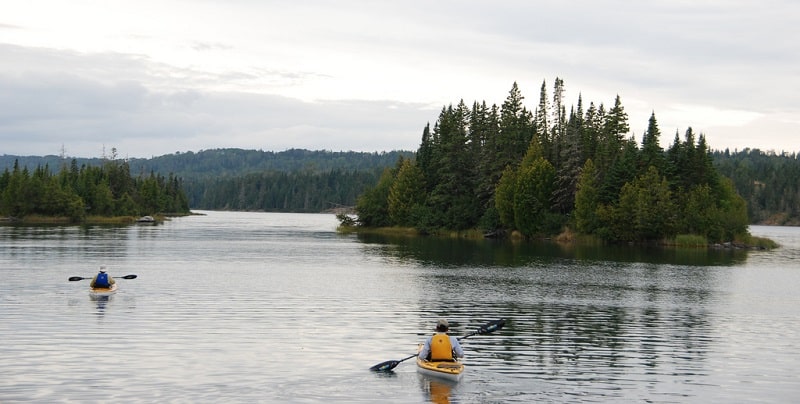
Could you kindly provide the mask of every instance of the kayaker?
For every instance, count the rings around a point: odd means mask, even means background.
[[[431,361],[453,361],[464,356],[464,352],[457,338],[446,334],[449,330],[449,322],[445,319],[438,319],[436,327],[436,333],[426,339],[419,353],[419,357]]]
[[[90,287],[95,288],[110,288],[114,283],[115,285],[115,280],[107,274],[103,268],[99,269],[99,273],[94,276],[90,284]]]

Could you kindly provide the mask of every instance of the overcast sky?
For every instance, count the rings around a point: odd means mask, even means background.
[[[99,157],[116,147],[119,157],[149,157],[172,153],[231,147],[279,151],[291,148],[342,151],[417,150],[425,123],[434,124],[443,105],[477,101],[500,105],[516,81],[530,110],[536,109],[543,80],[551,97],[555,77],[564,79],[568,107],[582,100],[611,107],[617,94],[621,97],[634,136],[639,142],[651,112],[655,112],[665,148],[689,127],[704,134],[712,148],[800,151],[800,2],[795,0],[499,1],[390,1],[128,0],[9,0],[0,4],[0,154],[35,155],[58,154],[63,150],[71,157]]]

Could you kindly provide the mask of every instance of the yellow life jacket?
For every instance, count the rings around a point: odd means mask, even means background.
[[[432,361],[453,360],[452,346],[448,334],[438,333],[433,335],[430,345],[431,349],[430,353],[430,357]]]

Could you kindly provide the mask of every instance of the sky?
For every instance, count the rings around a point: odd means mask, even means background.
[[[793,0],[730,0],[416,1],[124,0],[7,0],[0,4],[0,154],[84,157],[111,156],[145,158],[174,153],[223,148],[281,151],[292,148],[339,151],[417,150],[425,124],[434,124],[442,108],[462,101],[501,105],[516,81],[531,112],[537,107],[543,82],[551,98],[555,78],[563,79],[568,110],[581,97],[584,104],[612,106],[618,94],[629,117],[630,135],[640,142],[651,113],[655,113],[665,148],[688,128],[703,134],[712,149],[800,152],[800,2]]]

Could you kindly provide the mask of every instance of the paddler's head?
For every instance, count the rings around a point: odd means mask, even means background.
[[[447,320],[445,319],[440,319],[437,321],[436,330],[438,332],[447,332],[449,329],[449,324]]]

